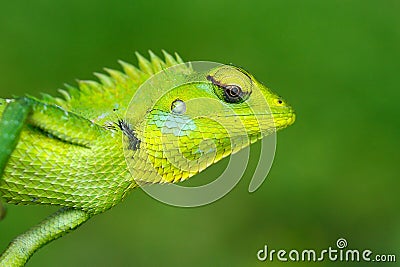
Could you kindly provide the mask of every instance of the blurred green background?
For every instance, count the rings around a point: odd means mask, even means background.
[[[399,186],[400,109],[398,103],[400,96],[400,2],[395,0],[369,1],[272,0],[231,2],[219,0],[167,1],[51,1],[39,0],[35,1],[1,1],[0,16],[0,97],[27,94],[39,95],[40,91],[54,94],[65,82],[74,84],[76,78],[93,79],[92,73],[106,67],[118,68],[117,59],[137,63],[132,52],[152,50],[160,55],[160,50],[177,51],[185,60],[208,60],[239,65],[244,67],[290,102],[297,110],[297,123],[279,134],[276,157],[271,172],[261,188],[250,195],[247,188],[257,158],[253,157],[245,176],[234,190],[221,200],[203,207],[187,209],[168,206],[154,200],[139,190],[134,191],[125,201],[111,210],[95,217],[76,231],[45,247],[30,260],[28,266],[307,266],[311,263],[258,262],[255,254],[266,244],[273,249],[323,249],[334,245],[339,237],[347,238],[349,248],[370,249],[375,253],[400,255]],[[8,216],[0,224],[0,250],[4,249],[11,239],[55,210],[51,207],[19,206],[8,205]],[[225,166],[226,160],[193,179],[211,176]],[[318,266],[365,266],[365,263],[332,263],[325,261]],[[392,263],[375,263],[368,266],[398,266]]]

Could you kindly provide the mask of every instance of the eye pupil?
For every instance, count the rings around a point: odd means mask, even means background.
[[[237,86],[228,86],[226,90],[229,95],[229,96],[234,97],[238,97],[240,95],[241,89]]]
[[[279,99],[278,102],[280,104],[284,103],[283,102],[283,101]]]
[[[243,96],[243,94],[242,90],[239,86],[235,85],[227,85],[223,87],[226,101],[230,102],[231,103],[236,103],[241,101]]]
[[[241,86],[240,86],[236,84],[232,84],[223,82],[219,79],[216,79],[215,76],[208,75],[206,78],[209,81],[215,86],[214,89],[218,97],[228,103],[240,103],[244,101],[248,98],[251,93],[251,86],[252,84],[251,79],[248,84],[244,83],[246,90],[247,91],[242,90]],[[246,80],[241,79],[239,81],[243,82]],[[246,76],[249,80],[250,78],[251,77]]]

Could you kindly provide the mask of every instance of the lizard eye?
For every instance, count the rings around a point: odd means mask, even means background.
[[[240,86],[234,85],[227,85],[223,87],[222,87],[224,91],[224,97],[227,102],[231,103],[235,103],[241,101],[243,96],[243,92]]]
[[[244,72],[237,68],[228,66],[224,66],[217,69],[207,76],[207,80],[211,82],[214,86],[214,91],[217,96],[222,100],[228,103],[240,103],[247,100],[250,95],[252,91],[253,83],[250,77]]]

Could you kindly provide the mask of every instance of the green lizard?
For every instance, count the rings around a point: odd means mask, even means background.
[[[132,97],[140,86],[154,74],[167,68],[184,62],[178,55],[173,56],[163,51],[165,59],[162,60],[150,51],[150,61],[137,53],[139,68],[121,61],[123,72],[107,69],[108,75],[96,74],[100,82],[80,81],[78,88],[67,86],[67,90],[59,90],[61,97],[43,95],[42,99],[27,97],[0,100],[0,196],[8,203],[21,205],[28,204],[60,205],[60,210],[29,230],[14,239],[0,257],[0,266],[22,266],[42,246],[74,229],[95,215],[104,212],[120,202],[130,190],[138,187],[139,183],[162,183],[183,181],[198,173],[210,165],[273,132],[291,125],[295,119],[294,111],[287,103],[256,80],[252,75],[240,68],[222,65],[202,74],[198,81],[180,85],[147,104],[147,98],[134,111],[136,120],[129,120],[129,104]],[[176,73],[182,77],[193,70],[184,64]],[[206,150],[198,148],[204,140],[212,140],[214,145],[206,144]],[[200,97],[202,102],[190,102]],[[229,114],[228,109],[234,111],[235,115]],[[185,164],[176,164],[172,159]]]

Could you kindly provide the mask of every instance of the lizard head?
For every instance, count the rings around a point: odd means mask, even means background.
[[[246,127],[248,134],[257,134],[252,127],[256,122],[260,125],[259,133],[263,136],[270,133],[271,129],[276,130],[282,129],[294,123],[295,118],[295,114],[291,106],[286,103],[283,98],[274,93],[261,83],[254,78],[251,74],[240,68],[231,66],[222,66],[210,71],[206,78],[210,81],[213,91],[220,101],[234,110],[237,116],[242,117]],[[271,124],[273,120],[273,125]]]
[[[231,154],[236,152],[267,135],[291,125],[295,120],[295,114],[292,108],[279,96],[274,93],[243,69],[234,66],[222,65],[205,72],[197,73],[176,86],[174,86],[155,100],[151,108],[147,110],[143,119],[134,127],[140,141],[140,147],[132,153],[131,170],[135,170],[135,177],[146,177],[145,182],[174,182],[184,180],[205,169],[210,165]],[[145,164],[147,173],[138,173],[139,165]],[[149,178],[148,169],[154,169],[154,176]]]

